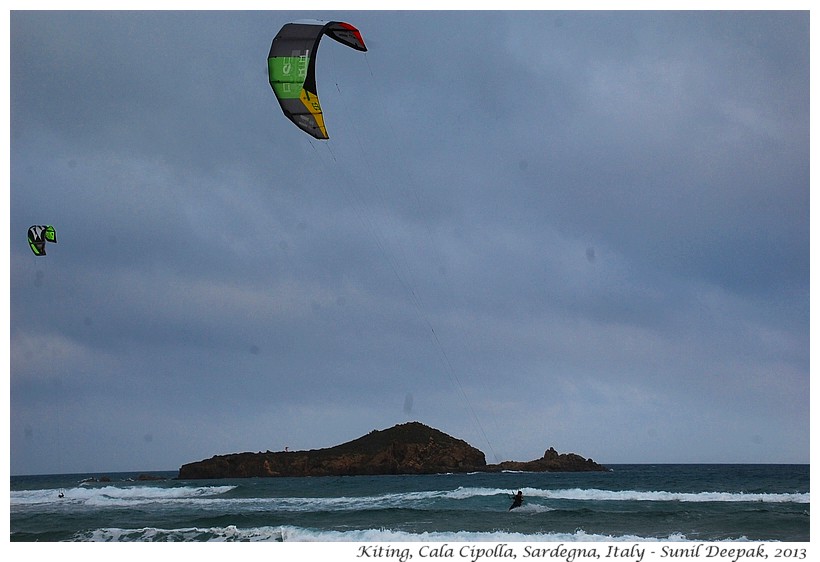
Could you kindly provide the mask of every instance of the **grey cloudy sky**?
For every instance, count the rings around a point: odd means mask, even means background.
[[[484,450],[489,461],[537,459],[550,446],[605,462],[809,462],[809,12],[14,12],[10,15],[10,464],[12,473],[167,470],[214,455],[242,451],[322,448],[415,419]],[[326,38],[319,49],[317,80],[331,140],[315,141],[284,118],[267,82],[266,59],[271,40],[283,23],[306,17],[350,22],[359,28],[370,50],[364,55]],[[28,249],[24,235],[31,224],[54,224],[59,238],[40,259]]]

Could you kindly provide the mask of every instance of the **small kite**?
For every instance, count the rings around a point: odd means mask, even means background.
[[[45,226],[33,225],[28,230],[28,241],[32,251],[35,255],[40,256],[46,255],[46,242],[57,243],[56,232],[53,226]]]
[[[317,95],[315,72],[317,50],[322,36],[326,35],[339,42],[359,51],[368,51],[357,28],[347,23],[332,21],[302,20],[285,24],[272,41],[268,59],[269,82],[284,114],[300,128],[317,139],[328,139],[322,111]]]

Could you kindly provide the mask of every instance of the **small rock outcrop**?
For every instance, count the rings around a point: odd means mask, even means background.
[[[587,459],[574,453],[560,454],[551,446],[545,453],[542,458],[526,462],[512,461],[505,461],[496,465],[487,466],[489,471],[509,470],[514,471],[539,472],[570,472],[593,471],[606,471],[607,468],[598,464],[591,459]]]
[[[467,443],[418,422],[410,422],[380,431],[376,430],[355,440],[330,448],[306,451],[250,452],[222,455],[183,465],[179,471],[178,479],[212,479],[227,478],[419,474],[478,472],[496,472],[507,470],[543,472],[548,471],[585,471],[608,470],[593,461],[574,454],[559,454],[552,448],[548,449],[543,458],[527,462],[506,461],[496,465],[487,465],[484,453]]]
[[[137,478],[138,481],[159,481],[166,480],[166,478],[164,477],[154,475],[146,474],[139,474]]]

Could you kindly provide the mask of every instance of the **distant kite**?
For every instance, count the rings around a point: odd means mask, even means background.
[[[35,255],[40,256],[46,255],[46,249],[45,251],[46,242],[57,243],[56,232],[53,226],[43,226],[33,225],[28,230],[28,241],[32,251]]]
[[[285,115],[300,128],[317,139],[328,139],[322,111],[317,95],[315,72],[317,50],[322,36],[326,35],[339,42],[359,51],[368,51],[358,29],[348,23],[332,21],[302,20],[285,24],[273,40],[268,59],[269,82]]]

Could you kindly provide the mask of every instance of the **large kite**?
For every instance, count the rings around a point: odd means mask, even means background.
[[[317,50],[322,36],[326,35],[339,42],[359,51],[368,51],[358,29],[348,23],[332,21],[328,22],[312,20],[306,20],[285,24],[273,40],[268,59],[269,82],[285,115],[300,128],[317,139],[329,139],[317,94],[315,71]]]
[[[55,229],[51,226],[45,226],[33,225],[28,230],[28,241],[32,251],[35,255],[40,256],[46,255],[46,249],[45,251],[46,242],[56,243],[57,242]]]

